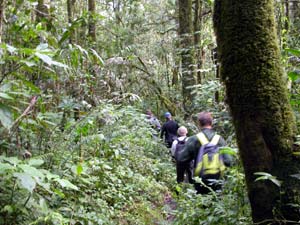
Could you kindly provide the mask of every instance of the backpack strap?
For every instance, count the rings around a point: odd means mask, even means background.
[[[211,140],[211,141],[208,140],[206,136],[203,132],[201,132],[197,134],[197,137],[199,141],[201,144],[202,145],[206,145],[204,144],[210,143],[216,145],[218,144],[220,137],[220,135],[216,134],[215,134]]]
[[[215,145],[217,145],[219,141],[220,137],[221,136],[217,134],[216,133],[210,142],[211,143]]]
[[[201,132],[197,134],[197,137],[198,139],[202,146],[203,145],[204,145],[210,142],[208,140],[207,138],[203,132]]]
[[[185,144],[186,141],[188,137],[186,137],[182,140],[178,140],[180,139],[178,138],[174,140],[177,140],[177,143],[184,144]]]

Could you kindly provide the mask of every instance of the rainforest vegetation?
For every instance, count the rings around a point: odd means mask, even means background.
[[[266,224],[300,224],[300,21],[300,0],[64,0],[0,0],[0,224],[44,225],[141,224],[233,225]],[[150,109],[163,124],[165,112],[170,112],[178,124],[188,127],[188,136],[199,133],[198,112],[209,111],[214,117],[213,128],[224,137],[228,145],[227,151],[234,159],[233,166],[225,170],[222,193],[197,194],[190,183],[177,184],[175,163],[159,134],[149,123],[145,112]]]

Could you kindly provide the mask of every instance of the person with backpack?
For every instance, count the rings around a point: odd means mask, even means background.
[[[182,126],[180,127],[179,127],[177,132],[179,137],[175,140],[173,141],[171,149],[171,153],[174,158],[176,162],[176,163],[177,183],[181,183],[184,181],[184,177],[185,173],[187,174],[188,182],[192,184],[193,182],[193,162],[188,163],[188,165],[182,164],[177,161],[178,156],[183,149],[188,138],[187,135],[188,132],[186,127]]]
[[[216,191],[221,189],[220,178],[226,166],[231,166],[231,159],[229,155],[225,154],[220,154],[219,148],[226,145],[224,138],[219,135],[213,130],[212,125],[213,120],[212,116],[210,112],[200,112],[198,118],[201,129],[201,132],[189,138],[186,143],[182,151],[178,156],[178,162],[186,165],[193,160],[195,160],[194,166],[195,168],[194,177],[200,177],[203,183],[203,184],[196,182],[194,183],[196,191],[201,194],[205,194],[209,193],[211,189]]]
[[[167,147],[167,148],[171,148],[173,142],[177,137],[177,131],[179,127],[179,126],[176,121],[173,120],[170,112],[166,112],[164,115],[166,119],[166,121],[163,125],[161,129],[161,133],[160,137],[163,139],[164,137],[164,141]]]

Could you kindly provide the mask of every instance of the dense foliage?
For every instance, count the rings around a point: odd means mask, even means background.
[[[145,116],[130,107],[121,109],[108,105],[101,105],[90,113],[86,118],[77,123],[73,121],[68,122],[68,127],[63,134],[58,129],[49,137],[51,145],[47,151],[47,154],[35,156],[28,160],[23,161],[13,157],[1,157],[1,206],[1,224],[123,224],[139,224],[152,223],[163,220],[165,214],[161,212],[164,201],[164,196],[169,191],[166,184],[174,184],[173,169],[168,154],[167,149],[157,142],[152,133],[153,131],[145,121]]]
[[[227,172],[223,193],[204,196],[196,195],[191,185],[176,185],[175,168],[168,151],[147,122],[143,111],[149,108],[161,119],[164,111],[170,111],[179,123],[188,127],[190,136],[198,131],[195,115],[198,111],[207,110],[213,112],[215,129],[225,137],[230,146],[236,147],[235,135],[225,102],[224,89],[218,77],[218,67],[214,50],[216,46],[213,33],[211,16],[213,0],[201,0],[200,28],[194,32],[199,35],[201,41],[193,46],[198,58],[197,72],[202,78],[190,88],[194,97],[189,116],[183,110],[180,53],[186,49],[179,45],[177,1],[145,0],[96,0],[96,13],[89,12],[86,0],[65,0],[61,1],[39,0],[0,0],[0,136],[0,224],[196,224],[250,224],[249,204],[246,195],[243,171],[236,156],[237,164]],[[295,13],[295,19],[286,27],[287,16],[281,3],[277,2],[276,13],[282,49],[282,62],[285,66],[290,83],[291,102],[298,116],[300,103],[299,92],[300,61],[299,42],[299,20]],[[89,26],[92,20],[96,25],[96,41],[89,35]]]
[[[94,109],[83,119],[78,122],[71,120],[67,122],[66,130],[62,133],[57,126],[49,138],[50,145],[46,154],[37,155],[28,160],[21,160],[14,157],[8,157],[2,156],[0,160],[1,174],[1,224],[152,224],[165,222],[182,224],[187,219],[193,225],[209,215],[216,220],[215,224],[221,221],[230,224],[246,221],[244,212],[247,202],[242,202],[245,197],[242,174],[234,168],[228,175],[228,180],[223,197],[212,195],[204,196],[196,196],[192,186],[181,190],[179,196],[171,193],[181,187],[175,187],[175,168],[172,162],[168,151],[155,136],[155,132],[146,121],[145,115],[130,107],[120,107],[107,104],[103,104]],[[165,199],[171,196],[177,201],[177,209],[167,207]],[[177,215],[176,220],[170,215]]]

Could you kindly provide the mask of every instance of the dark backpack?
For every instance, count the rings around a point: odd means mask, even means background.
[[[185,145],[187,137],[185,137],[181,142],[178,138],[177,141],[177,143],[174,155],[176,161],[177,159],[178,161],[178,157],[179,155],[182,151]]]
[[[195,175],[200,177],[204,175],[215,174],[223,172],[225,168],[223,161],[223,157],[219,152],[219,148],[217,144],[218,144],[220,137],[219,135],[215,134],[211,141],[208,141],[207,138],[203,132],[200,132],[197,136],[201,144],[201,146],[198,153],[195,165]]]

